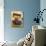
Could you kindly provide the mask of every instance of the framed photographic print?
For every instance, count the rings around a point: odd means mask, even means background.
[[[11,14],[11,19],[12,27],[23,27],[24,23],[24,18],[23,14],[25,14],[21,11],[12,11]]]

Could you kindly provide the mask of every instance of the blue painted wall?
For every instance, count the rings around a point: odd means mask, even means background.
[[[4,10],[4,27],[5,25],[4,29],[4,33],[5,37],[4,36],[5,40],[10,41],[17,41],[21,38],[25,36],[30,30],[31,32],[32,25],[35,25],[35,22],[33,22],[34,17],[36,17],[36,16],[35,12],[39,11],[40,7],[40,0],[4,0],[5,3],[3,4],[5,5]],[[11,25],[11,15],[10,14],[13,9],[18,9],[24,12],[24,28],[17,28],[19,29],[15,28],[12,28]]]
[[[41,25],[46,27],[46,10],[43,12],[42,18],[43,16],[43,23],[41,20],[40,25]],[[40,10],[43,11],[41,10],[46,9],[46,4],[46,0],[41,0],[40,3]]]

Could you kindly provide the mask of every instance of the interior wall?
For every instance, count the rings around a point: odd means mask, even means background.
[[[0,42],[3,42],[4,40],[4,0],[1,0],[0,3]]]
[[[20,38],[23,38],[30,30],[31,32],[32,25],[33,25],[37,24],[32,20],[37,16],[36,13],[37,12],[40,10],[40,0],[4,0],[4,36],[5,40],[9,41],[13,41],[17,42]],[[11,25],[11,11],[14,9],[18,9],[24,12],[24,27],[22,28],[12,28]]]
[[[42,18],[43,16],[43,21],[44,22],[40,21],[40,25],[42,25],[46,27],[46,19],[45,21],[46,17],[46,10],[43,12]],[[44,9],[46,9],[46,4],[46,0],[41,0],[40,3],[40,7],[41,11]]]

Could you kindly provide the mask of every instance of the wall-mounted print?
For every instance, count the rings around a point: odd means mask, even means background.
[[[24,25],[24,15],[22,14],[25,14],[21,11],[12,11],[11,14],[11,19],[12,27],[16,27],[14,28],[19,27],[23,27]]]

